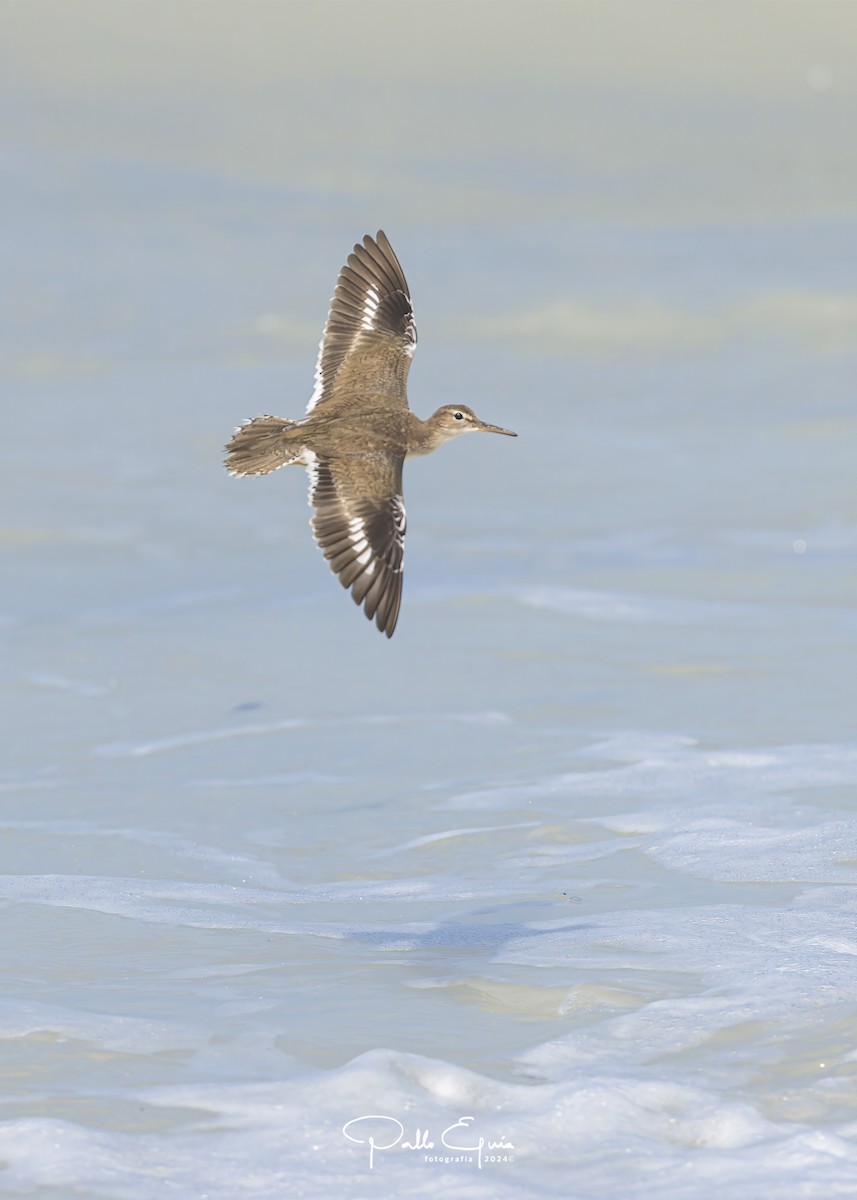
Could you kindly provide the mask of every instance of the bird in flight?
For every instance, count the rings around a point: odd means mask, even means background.
[[[394,633],[400,609],[406,520],[402,481],[404,459],[427,454],[462,433],[485,432],[516,436],[512,431],[483,422],[466,405],[446,404],[423,421],[409,410],[406,391],[407,376],[417,339],[409,290],[401,266],[384,232],[358,243],[340,272],[321,340],[315,374],[315,386],[304,417],[296,421],[263,414],[238,427],[226,448],[226,468],[233,475],[264,475],[286,465],[302,465],[308,470],[312,534],[342,585],[388,638]]]

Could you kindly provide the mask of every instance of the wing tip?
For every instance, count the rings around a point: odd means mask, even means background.
[[[383,229],[378,229],[374,235],[367,233],[364,235],[361,242],[355,244],[355,250],[361,246],[366,247],[371,244],[381,244],[382,241],[389,243],[387,236]]]
[[[382,619],[379,613],[375,615],[375,623],[379,631],[388,639],[392,638],[396,628],[398,619],[398,606],[391,613],[385,614]],[[370,614],[366,613],[367,617],[372,620]]]

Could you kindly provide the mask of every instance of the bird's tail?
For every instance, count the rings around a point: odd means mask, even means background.
[[[237,476],[248,475],[263,475],[296,461],[300,456],[302,448],[299,442],[288,435],[297,427],[298,422],[263,414],[238,427],[226,448],[225,465],[229,473]]]

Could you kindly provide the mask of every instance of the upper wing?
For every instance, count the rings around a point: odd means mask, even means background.
[[[401,601],[404,543],[406,516],[402,494],[402,458],[379,454],[336,457],[335,462],[319,458],[309,466],[310,484],[309,501],[315,510],[311,522],[314,537],[343,586],[350,589],[353,599],[388,637],[392,636],[397,622]]]
[[[405,384],[417,337],[407,282],[397,258],[384,233],[380,230],[374,239],[368,235],[357,245],[340,272],[320,345],[315,375],[315,388],[307,407],[309,412],[319,404],[333,405],[338,397],[354,391],[377,393],[393,405],[406,405]]]

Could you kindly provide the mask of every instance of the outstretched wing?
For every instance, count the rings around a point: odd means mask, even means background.
[[[389,638],[396,627],[401,601],[404,543],[406,516],[402,494],[402,457],[378,453],[339,457],[334,461],[319,458],[308,467],[310,479],[309,502],[315,510],[311,522],[314,537],[343,586],[350,589],[353,599]]]
[[[397,258],[384,233],[380,230],[374,239],[368,235],[357,245],[340,272],[320,345],[315,375],[315,388],[307,407],[308,412],[320,404],[328,407],[356,392],[377,394],[380,403],[396,407],[406,407],[406,379],[417,338],[408,286]]]

